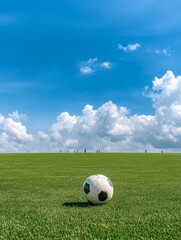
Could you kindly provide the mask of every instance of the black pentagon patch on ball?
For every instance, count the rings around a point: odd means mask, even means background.
[[[90,186],[87,182],[84,186],[84,191],[87,195],[90,191]]]
[[[102,191],[98,194],[98,197],[99,201],[103,201],[102,202],[106,200],[107,198],[107,193]]]

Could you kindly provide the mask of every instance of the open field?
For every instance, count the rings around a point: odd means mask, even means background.
[[[39,240],[57,239],[58,240],[64,239],[71,240],[82,239],[93,240],[97,239],[138,240],[181,240],[181,155],[177,154],[83,154],[72,154],[0,154],[0,240],[6,239],[9,240],[21,239],[26,240],[32,239]],[[107,204],[100,206],[89,206],[84,198],[82,194],[82,184],[86,178],[95,173],[100,173],[109,177],[113,182],[115,191],[112,201]]]

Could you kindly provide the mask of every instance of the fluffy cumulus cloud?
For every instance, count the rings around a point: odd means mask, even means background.
[[[172,71],[167,71],[167,73],[161,78],[154,77],[152,91],[148,95],[153,102],[153,106],[155,109],[155,116],[156,120],[155,125],[157,126],[156,131],[157,129],[157,134],[155,138],[155,143],[153,143],[153,146],[158,147],[162,146],[166,148],[180,148],[181,140],[181,76],[175,76]]]
[[[28,134],[26,128],[21,122],[24,115],[19,114],[16,112],[6,117],[0,114],[0,127],[1,131],[0,146],[0,151],[61,151],[82,151],[85,149],[88,151],[94,151],[98,150],[105,151],[139,151],[143,152],[146,149],[150,151],[160,151],[161,149],[167,151],[181,151],[181,76],[175,76],[172,71],[167,71],[161,78],[155,77],[152,83],[152,88],[146,88],[146,96],[151,100],[154,111],[154,115],[131,115],[128,109],[124,106],[118,106],[111,101],[108,102],[96,109],[91,105],[87,104],[83,109],[81,115],[71,115],[67,112],[62,112],[51,126],[49,132],[45,133],[40,131],[35,135]]]
[[[12,112],[14,113],[9,114],[10,117],[16,121],[16,120],[20,121],[22,119],[23,120],[27,120],[28,118],[29,117],[25,114],[21,114],[17,111]]]
[[[118,49],[123,51],[124,52],[133,52],[137,50],[137,49],[141,47],[142,46],[138,43],[134,43],[136,44],[129,44],[126,46],[121,45],[123,44],[118,44]]]
[[[100,62],[99,63],[98,58],[92,58],[94,59],[90,59],[86,61],[82,61],[80,65],[80,73],[84,75],[86,75],[90,74],[94,72],[96,72],[102,69],[111,69],[112,67],[112,63],[108,61]]]
[[[0,151],[2,152],[13,151],[15,152],[24,151],[24,149],[25,145],[30,144],[32,141],[33,143],[33,137],[32,135],[27,133],[27,129],[26,128],[20,121],[21,116],[27,116],[25,115],[21,115],[17,112],[15,112],[6,117],[1,114],[0,117]]]
[[[162,149],[172,150],[181,149],[181,76],[174,76],[173,71],[167,71],[161,78],[155,77],[152,83],[152,87],[149,91],[147,87],[147,96],[152,102],[155,114],[151,115],[131,115],[126,107],[117,105],[110,101],[95,109],[90,105],[86,105],[82,111],[82,115],[78,116],[72,116],[67,113],[61,113],[58,117],[56,123],[53,124],[50,131],[50,138],[58,143],[62,148],[77,149],[86,149],[96,151],[96,149],[100,149],[104,151],[144,151],[145,148],[154,151]]]

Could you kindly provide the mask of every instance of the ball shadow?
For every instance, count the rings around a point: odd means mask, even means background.
[[[63,206],[71,208],[76,208],[74,207],[81,208],[86,208],[92,206],[87,202],[66,202],[62,204]]]

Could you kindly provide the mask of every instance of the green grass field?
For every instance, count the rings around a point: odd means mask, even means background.
[[[83,154],[72,154],[0,154],[0,240],[4,239],[11,240],[20,239],[27,240],[31,239],[40,240],[56,239],[59,240],[63,239],[72,240],[81,239],[94,240],[98,239],[139,240],[181,240],[181,155],[177,154]],[[100,173],[109,177],[112,181],[114,185],[114,195],[112,201],[102,206],[89,206],[82,194],[82,184],[86,178],[95,173]]]

